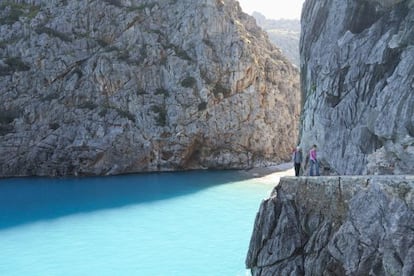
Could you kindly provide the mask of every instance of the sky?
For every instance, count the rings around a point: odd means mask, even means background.
[[[301,11],[304,0],[238,0],[244,12],[245,12],[251,15],[253,11],[259,12],[269,19],[300,19]]]

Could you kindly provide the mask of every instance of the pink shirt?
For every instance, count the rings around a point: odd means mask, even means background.
[[[317,160],[316,149],[311,149],[309,153],[310,159],[310,160],[315,161]]]

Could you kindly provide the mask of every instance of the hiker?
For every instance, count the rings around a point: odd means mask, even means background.
[[[300,173],[301,164],[303,160],[302,152],[300,147],[298,146],[297,146],[293,153],[292,162],[293,160],[295,172],[295,176],[298,177]]]
[[[316,149],[317,151],[317,147],[318,146],[314,145],[313,146],[309,153],[310,167],[309,175],[312,176],[319,176],[319,166],[317,158],[317,154]]]

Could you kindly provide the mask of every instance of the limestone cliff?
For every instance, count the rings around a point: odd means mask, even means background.
[[[414,176],[345,176],[343,177],[320,177],[282,178],[281,183],[275,189],[269,199],[263,201],[257,215],[246,264],[251,270],[253,275],[408,275],[414,275]]]
[[[321,165],[334,174],[401,174],[397,176],[348,176],[283,178],[268,200],[263,201],[257,215],[246,263],[254,275],[414,275],[414,138],[414,1],[353,0],[349,1],[331,0],[324,1],[306,0],[302,14],[301,55],[301,81],[304,101],[300,136],[302,148],[308,149],[313,144],[318,144]]]
[[[265,16],[258,12],[253,12],[252,15],[256,20],[257,24],[267,32],[272,43],[274,43],[291,62],[295,65],[299,67],[300,63],[299,47],[299,43],[301,28],[300,20],[296,19],[267,19]]]
[[[267,36],[256,25],[254,19],[242,12],[237,2],[232,0],[158,0],[104,0],[100,1],[32,0],[0,1],[0,176],[49,175],[100,175],[147,171],[207,168],[245,168],[288,159],[297,136],[300,97],[298,72],[269,41]]]
[[[304,109],[301,126],[301,145],[307,150],[313,144],[317,144],[323,166],[331,168],[331,172],[342,174],[409,174],[414,173],[414,0],[366,0],[358,1],[326,0],[328,1],[307,0],[304,5],[302,15],[301,54],[301,80],[304,102]]]

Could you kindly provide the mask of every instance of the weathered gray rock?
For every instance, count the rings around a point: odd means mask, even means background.
[[[257,27],[253,18],[243,13],[235,0],[168,1],[140,0],[69,1],[61,0],[15,0],[0,3],[0,176],[49,175],[100,175],[147,171],[207,168],[243,168],[263,165],[288,159],[297,136],[300,97],[298,72],[269,41],[267,36]]]
[[[247,267],[252,269],[252,275],[414,275],[414,176],[364,176],[354,177],[346,176],[344,177],[322,177],[282,178],[269,199],[263,201],[257,215],[246,263]]]
[[[355,0],[348,1],[336,0],[319,1],[315,0],[306,0],[302,15],[301,54],[301,81],[304,101],[301,128],[301,143],[304,149],[309,149],[313,143],[318,145],[322,163],[334,172],[341,174],[412,174],[414,170],[414,13],[414,2],[410,0],[405,1]]]
[[[274,43],[293,64],[299,67],[300,66],[299,43],[300,38],[301,28],[300,20],[296,19],[267,19],[265,16],[258,12],[253,12],[252,15],[256,20],[257,24],[267,32],[272,43]]]

